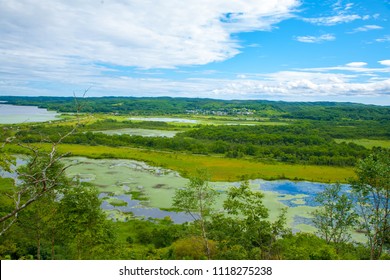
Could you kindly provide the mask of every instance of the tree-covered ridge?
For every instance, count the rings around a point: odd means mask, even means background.
[[[227,115],[251,115],[263,117],[268,117],[290,119],[324,120],[328,121],[341,120],[365,120],[386,121],[390,121],[390,106],[383,106],[367,105],[352,103],[324,102],[290,102],[255,100],[223,100],[192,98],[182,98],[160,97],[153,98],[147,97],[91,97],[86,99],[79,112],[155,115],[184,114]],[[77,111],[73,97],[25,97],[3,96],[0,100],[16,105],[33,105],[61,112],[73,112]]]

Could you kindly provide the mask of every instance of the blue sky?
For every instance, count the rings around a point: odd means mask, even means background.
[[[298,101],[345,101],[384,105],[390,105],[390,0],[347,1],[339,0],[310,1],[284,0],[113,0],[56,0],[48,1],[26,0],[0,0],[0,95],[37,96],[62,96],[81,95],[85,89],[90,88],[87,96],[147,96],[204,97],[222,99],[256,99]]]

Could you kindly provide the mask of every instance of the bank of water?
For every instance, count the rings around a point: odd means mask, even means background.
[[[59,114],[55,112],[44,109],[39,108],[35,106],[22,106],[12,105],[0,103],[0,124],[15,124],[19,123],[40,122],[45,122],[54,120],[58,119]]]

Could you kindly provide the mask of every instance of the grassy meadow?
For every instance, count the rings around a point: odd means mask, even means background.
[[[300,180],[329,183],[330,182],[347,182],[349,178],[354,177],[354,168],[346,167],[317,166],[311,165],[272,163],[266,163],[245,159],[232,159],[223,157],[176,153],[124,147],[90,146],[71,144],[62,144],[58,147],[59,153],[69,153],[73,156],[80,156],[92,158],[132,159],[146,162],[153,166],[158,166],[176,171],[183,177],[188,177],[195,174],[197,169],[207,169],[211,176],[211,181],[236,181],[241,179],[245,176],[251,179],[260,179],[273,180],[277,179]],[[11,152],[15,153],[22,152],[21,148],[16,146],[9,145],[5,148]],[[49,149],[51,145],[45,144],[40,144],[41,148]]]

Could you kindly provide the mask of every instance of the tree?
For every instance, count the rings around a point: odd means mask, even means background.
[[[276,221],[272,223],[269,219],[269,210],[263,205],[264,194],[258,191],[251,190],[248,181],[243,181],[239,187],[232,187],[228,190],[227,197],[223,205],[226,213],[213,216],[213,234],[218,241],[226,247],[225,252],[232,248],[236,248],[241,247],[245,249],[247,253],[246,258],[270,258],[272,246],[276,239],[281,235],[287,231],[286,226],[286,210],[282,209],[281,213]]]
[[[312,212],[314,217],[313,222],[317,229],[317,233],[321,238],[325,239],[328,244],[332,242],[338,244],[349,241],[351,238],[350,232],[357,222],[357,215],[354,210],[354,204],[351,198],[345,193],[341,194],[342,189],[341,185],[337,183],[326,187],[324,191],[318,194],[315,198],[316,202],[320,203],[320,208]]]
[[[48,153],[43,152],[37,148],[30,148],[32,156],[27,163],[16,170],[18,183],[14,185],[14,192],[5,194],[14,202],[14,208],[0,218],[0,222],[3,226],[0,235],[7,231],[17,219],[19,212],[23,210],[31,204],[38,200],[46,194],[51,193],[67,186],[69,182],[65,176],[65,170],[68,168],[59,161],[65,155],[57,154],[56,145],[53,145],[52,150]]]
[[[43,257],[48,259],[49,255],[48,250],[44,250],[46,244],[51,247],[51,259],[55,259],[55,251],[54,249],[56,237],[56,232],[60,229],[57,229],[56,224],[58,217],[57,213],[59,201],[57,200],[59,193],[47,193],[25,210],[21,212],[18,218],[18,225],[20,229],[28,239],[32,239],[35,241],[36,253],[36,259],[40,260]]]
[[[192,216],[195,222],[199,224],[199,227],[204,244],[206,254],[209,259],[211,258],[211,252],[206,225],[207,222],[210,217],[213,210],[213,205],[217,196],[217,191],[210,186],[208,180],[209,176],[205,170],[197,170],[197,176],[190,178],[190,181],[184,188],[176,190],[173,200],[173,206],[179,208]]]
[[[38,144],[50,143],[50,149],[46,152],[38,146],[25,145],[19,141],[13,132],[9,129],[3,128],[4,135],[0,135],[0,139],[3,143],[0,149],[0,167],[7,171],[11,171],[10,165],[15,164],[15,157],[3,151],[7,144],[12,143],[22,148],[25,153],[27,151],[30,157],[26,166],[22,167],[17,170],[17,178],[18,184],[16,184],[13,193],[6,193],[7,197],[13,200],[14,205],[10,211],[0,217],[0,224],[3,226],[0,232],[0,236],[4,234],[16,221],[19,213],[31,204],[37,201],[47,193],[55,191],[63,186],[65,175],[65,170],[70,166],[65,166],[59,161],[69,153],[62,154],[58,152],[58,147],[66,138],[75,133],[80,124],[78,113],[81,111],[82,105],[76,97],[74,99],[75,104],[76,118],[76,124],[72,126],[70,130],[55,136],[54,140],[41,135],[41,142]],[[84,91],[82,95],[83,99],[89,90],[89,88]]]
[[[116,242],[116,236],[113,229],[111,220],[107,220],[105,213],[100,207],[101,202],[98,196],[98,192],[96,188],[85,184],[72,187],[66,189],[63,196],[60,201],[58,209],[58,228],[60,232],[62,240],[71,253],[69,258],[76,259],[108,258],[111,250],[116,248],[112,245]]]
[[[352,180],[351,185],[354,197],[357,203],[357,212],[360,217],[359,224],[361,228],[364,232],[367,238],[367,242],[370,249],[370,255],[371,259],[378,259],[381,257],[386,240],[390,233],[390,150],[378,149],[365,159],[358,162],[356,173],[358,179]]]

